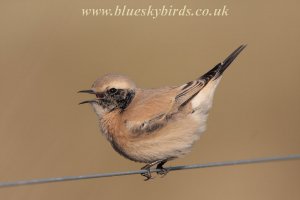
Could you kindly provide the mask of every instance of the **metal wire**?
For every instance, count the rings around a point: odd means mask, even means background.
[[[100,178],[118,176],[123,176],[128,175],[139,174],[147,172],[146,170],[137,170],[135,171],[116,172],[108,173],[101,173],[85,175],[75,176],[70,176],[50,178],[46,178],[27,180],[23,180],[7,182],[0,182],[0,188],[7,187],[11,187],[25,185],[39,184],[46,183],[57,182],[70,181],[86,179]],[[185,165],[181,166],[167,167],[169,168],[165,168],[170,171],[183,170],[199,168],[217,167],[226,166],[239,165],[259,163],[264,163],[269,162],[280,161],[293,160],[300,159],[300,154],[296,154],[292,155],[271,157],[241,160],[230,161],[218,162],[214,162],[203,164]],[[155,172],[160,171],[159,169],[151,169],[151,172]]]

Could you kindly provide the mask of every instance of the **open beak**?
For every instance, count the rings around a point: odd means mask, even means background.
[[[93,94],[97,94],[92,90],[80,90],[82,91],[78,91],[78,93],[84,93]]]
[[[91,100],[88,100],[80,102],[79,105],[89,103],[95,103],[99,102],[95,99]],[[78,93],[84,93],[93,94],[97,94],[92,90],[80,90],[82,91],[78,91]]]
[[[96,100],[85,100],[87,101],[83,101],[79,103],[79,105],[89,103],[98,103],[98,101]]]

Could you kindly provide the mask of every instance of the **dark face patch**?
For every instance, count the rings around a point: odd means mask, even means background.
[[[97,93],[96,96],[99,100],[98,103],[104,108],[109,110],[110,111],[117,109],[119,109],[122,111],[126,109],[131,102],[135,95],[135,92],[132,90],[120,89],[112,88],[111,88],[106,91],[107,92],[101,93]]]

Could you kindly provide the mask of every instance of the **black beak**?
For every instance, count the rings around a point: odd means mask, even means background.
[[[82,91],[78,91],[78,93],[84,93],[93,94],[97,94],[92,90],[80,90]]]
[[[97,94],[92,90],[80,90],[82,91],[78,91],[78,93],[84,93],[93,94]],[[79,105],[89,103],[97,103],[97,101],[95,100],[85,100],[87,101],[83,101],[79,103]]]
[[[83,101],[79,103],[79,105],[89,103],[97,103],[97,101],[95,100],[85,100],[87,101]]]

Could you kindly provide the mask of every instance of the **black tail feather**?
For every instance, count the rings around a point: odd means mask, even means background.
[[[212,79],[216,79],[220,76],[222,75],[222,74],[235,59],[241,52],[246,46],[247,45],[242,45],[240,46],[226,58],[223,62],[218,64],[213,68],[209,71],[200,77],[199,79],[205,79],[207,82]]]

